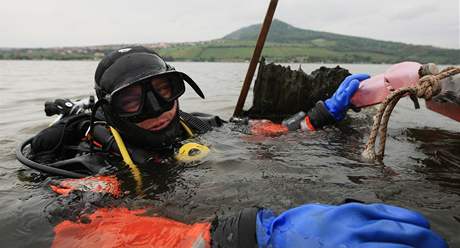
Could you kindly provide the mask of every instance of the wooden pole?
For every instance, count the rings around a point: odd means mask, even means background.
[[[269,29],[271,25],[274,14],[278,1],[279,0],[271,0],[260,32],[258,38],[254,52],[250,62],[248,70],[242,87],[241,91],[233,116],[237,117],[241,115],[246,98],[257,66],[257,64],[260,58],[261,54]]]

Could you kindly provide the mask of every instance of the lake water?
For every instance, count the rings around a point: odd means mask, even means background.
[[[283,136],[256,140],[236,131],[229,125],[206,134],[201,137],[212,149],[212,154],[201,164],[191,167],[173,167],[157,173],[144,172],[146,184],[144,197],[129,193],[121,200],[116,201],[89,197],[74,197],[70,199],[57,196],[48,187],[49,179],[20,164],[15,158],[15,149],[18,144],[47,126],[53,119],[45,116],[43,109],[44,101],[62,97],[77,98],[93,94],[93,77],[97,62],[91,61],[0,61],[0,212],[0,239],[2,247],[48,247],[53,239],[53,227],[61,221],[89,211],[97,207],[124,205],[131,207],[150,205],[156,207],[164,215],[189,223],[209,217],[216,213],[232,213],[242,208],[258,205],[280,211],[309,202],[340,203],[347,197],[369,202],[383,202],[417,210],[428,217],[434,229],[446,239],[452,247],[460,247],[460,124],[426,109],[414,110],[412,103],[405,98],[397,105],[390,120],[384,166],[371,164],[361,160],[360,154],[368,136],[374,109],[367,109],[358,113],[350,113],[350,121],[337,127],[309,133],[294,132]],[[179,70],[186,72],[199,84],[206,96],[206,100],[202,100],[190,90],[181,98],[180,107],[186,111],[196,111],[217,114],[227,120],[232,114],[247,67],[247,63],[198,63],[178,62],[172,64]],[[384,71],[389,65],[344,65],[353,73],[364,72],[375,74]],[[302,69],[308,73],[322,65],[317,64],[303,64]],[[251,96],[245,106],[251,106]]]

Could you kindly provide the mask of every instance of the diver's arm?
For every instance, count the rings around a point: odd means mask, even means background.
[[[197,112],[188,113],[183,111],[179,110],[179,115],[182,121],[184,121],[186,125],[190,127],[195,132],[201,134],[205,133],[212,130],[214,127],[218,127],[222,126],[224,122],[220,117],[203,113]]]
[[[55,122],[54,122],[48,127],[37,134],[31,141],[31,154],[34,160],[38,160],[43,161],[53,159],[60,156],[64,153],[61,148],[66,145],[76,145],[86,134],[87,128],[88,130],[90,115],[84,111],[93,107],[94,97],[90,96],[90,97],[76,101],[72,101],[68,99],[57,99],[45,102],[44,107],[46,116],[60,115]]]
[[[314,107],[305,115],[305,113],[301,112],[283,121],[283,123],[288,123],[287,125],[290,130],[294,130],[300,128],[303,130],[314,130],[322,128],[324,126],[333,124],[340,121],[345,118],[348,109],[350,105],[350,101],[355,92],[358,90],[360,82],[370,77],[366,74],[353,74],[344,79],[334,94],[328,99],[324,101],[318,101]]]
[[[248,208],[242,210],[238,213],[231,216],[221,217],[220,216],[216,217],[212,223],[211,228],[211,239],[212,247],[222,247],[235,248],[239,247],[246,248],[246,247],[250,248],[257,247],[256,223],[257,215],[260,209],[256,208]]]
[[[62,148],[67,145],[77,145],[84,136],[86,131],[89,126],[89,115],[85,114],[80,114],[62,118],[62,119],[41,131],[31,140],[31,154],[34,160],[45,161],[61,156],[64,151]]]
[[[318,101],[315,106],[311,109],[310,110],[305,117],[300,123],[300,128],[305,131],[305,130],[314,131],[323,127],[324,126],[335,124],[337,121],[332,114],[331,114],[323,101]]]
[[[257,212],[256,229],[257,242],[259,247],[307,247],[312,248],[359,247],[376,248],[413,247],[426,248],[433,247],[444,248],[448,247],[445,241],[437,234],[431,230],[427,219],[421,214],[404,208],[383,204],[372,204],[349,203],[338,206],[319,204],[307,204],[286,211],[277,216],[269,210],[261,210]]]
[[[34,155],[40,154],[48,151],[51,152],[55,150],[62,137],[65,127],[65,122],[59,121],[54,124],[42,130],[32,139],[31,146],[31,150]]]
[[[381,247],[385,248],[394,247],[447,247],[445,241],[430,229],[428,221],[419,213],[406,209],[384,204],[372,204],[348,203],[339,206],[319,204],[307,204],[286,211],[277,216],[271,210],[253,208],[243,210],[233,217],[217,218],[212,225],[211,232],[212,247],[307,247],[311,248],[354,247],[367,247],[372,248]]]
[[[177,221],[154,215],[147,215],[145,210],[129,210],[125,208],[115,208],[98,210],[93,214],[86,216],[87,220],[83,226],[80,222],[65,221],[56,226],[53,247],[59,247],[75,243],[82,247],[91,246],[119,246],[128,247],[140,244],[151,247],[215,247],[238,248],[268,247],[283,248],[297,247],[320,248],[352,247],[383,248],[408,247],[431,248],[444,248],[448,246],[442,238],[430,229],[428,221],[419,213],[406,209],[384,204],[370,204],[349,203],[341,205],[307,204],[286,211],[278,215],[267,209],[251,208],[242,210],[236,214],[224,217],[216,216],[212,222],[202,222],[188,225]],[[141,237],[140,241],[131,237]]]

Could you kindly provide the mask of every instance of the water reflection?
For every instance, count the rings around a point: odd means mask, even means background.
[[[427,156],[424,158],[413,158],[422,165],[415,169],[424,175],[426,179],[443,187],[446,191],[458,194],[460,195],[460,134],[438,129],[419,129],[409,128],[406,132],[411,142],[416,143],[417,149]]]
[[[149,206],[158,214],[189,223],[220,213],[234,213],[245,207],[262,206],[281,211],[309,202],[340,203],[346,198],[353,198],[369,202],[384,202],[418,210],[429,217],[434,229],[447,239],[451,247],[460,247],[458,232],[460,228],[460,124],[444,119],[423,108],[414,112],[412,102],[402,100],[393,113],[390,121],[384,165],[369,163],[361,160],[361,150],[367,140],[374,110],[365,109],[358,113],[350,112],[351,119],[337,127],[310,133],[295,132],[275,138],[245,139],[246,135],[239,130],[232,130],[230,124],[200,137],[209,144],[212,152],[202,163],[186,166],[174,163],[167,166],[154,166],[142,168],[144,179],[144,195],[138,196],[135,192],[135,183],[128,169],[120,165],[117,175],[123,182],[124,198],[117,200],[90,194],[74,194],[69,198],[58,196],[49,190],[47,178],[19,164],[14,157],[14,149],[17,144],[46,127],[53,120],[44,118],[43,101],[55,98],[85,96],[93,92],[93,75],[97,61],[69,61],[61,62],[39,61],[15,61],[7,63],[0,61],[1,108],[4,119],[0,121],[1,148],[0,181],[0,238],[4,247],[48,247],[53,238],[53,226],[60,221],[89,212],[98,207],[115,206],[127,206],[133,208]],[[181,101],[181,108],[185,111],[197,111],[216,114],[227,120],[230,116],[240,90],[242,77],[248,68],[246,63],[194,63],[180,62],[173,65],[180,70],[188,72],[206,93],[206,100],[197,99],[192,91],[187,90]],[[386,69],[387,65],[342,65],[354,72],[379,73]],[[306,72],[319,68],[318,63],[301,66]],[[396,173],[387,173],[387,167]],[[31,86],[30,81],[40,82]],[[423,128],[424,125],[438,128]]]

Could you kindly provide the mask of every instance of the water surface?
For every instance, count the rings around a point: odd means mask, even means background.
[[[132,207],[149,205],[155,206],[160,213],[169,217],[189,223],[209,217],[216,213],[233,213],[244,207],[262,206],[281,211],[309,202],[340,203],[346,198],[353,198],[368,202],[384,202],[418,210],[429,218],[434,229],[447,239],[451,247],[460,247],[460,153],[460,124],[425,109],[414,110],[411,102],[405,99],[398,104],[390,120],[384,165],[377,166],[361,160],[360,154],[368,136],[373,110],[369,109],[358,113],[350,113],[351,118],[340,125],[320,131],[308,133],[295,132],[276,138],[254,139],[236,131],[234,126],[230,125],[203,135],[200,140],[211,146],[212,154],[201,163],[194,166],[176,166],[144,170],[146,195],[140,197],[128,192],[122,200],[103,199],[89,195],[74,195],[69,198],[58,197],[47,187],[49,179],[22,165],[15,158],[14,151],[18,143],[31,136],[47,126],[53,119],[44,116],[43,101],[65,97],[74,98],[83,97],[93,93],[93,74],[98,62],[88,61],[0,61],[0,189],[0,238],[3,247],[48,247],[53,240],[53,227],[62,220],[72,218],[98,207],[125,205]],[[180,106],[184,111],[197,111],[217,114],[227,120],[233,111],[247,67],[246,63],[173,63],[178,70],[186,72],[199,84],[206,96],[206,101],[197,97],[190,88],[181,99]],[[385,70],[388,65],[341,65],[354,73],[363,72],[375,74]],[[318,68],[320,64],[303,64],[302,68],[306,73]],[[124,181],[129,185],[130,175],[125,175]],[[245,105],[250,106],[251,95]]]

